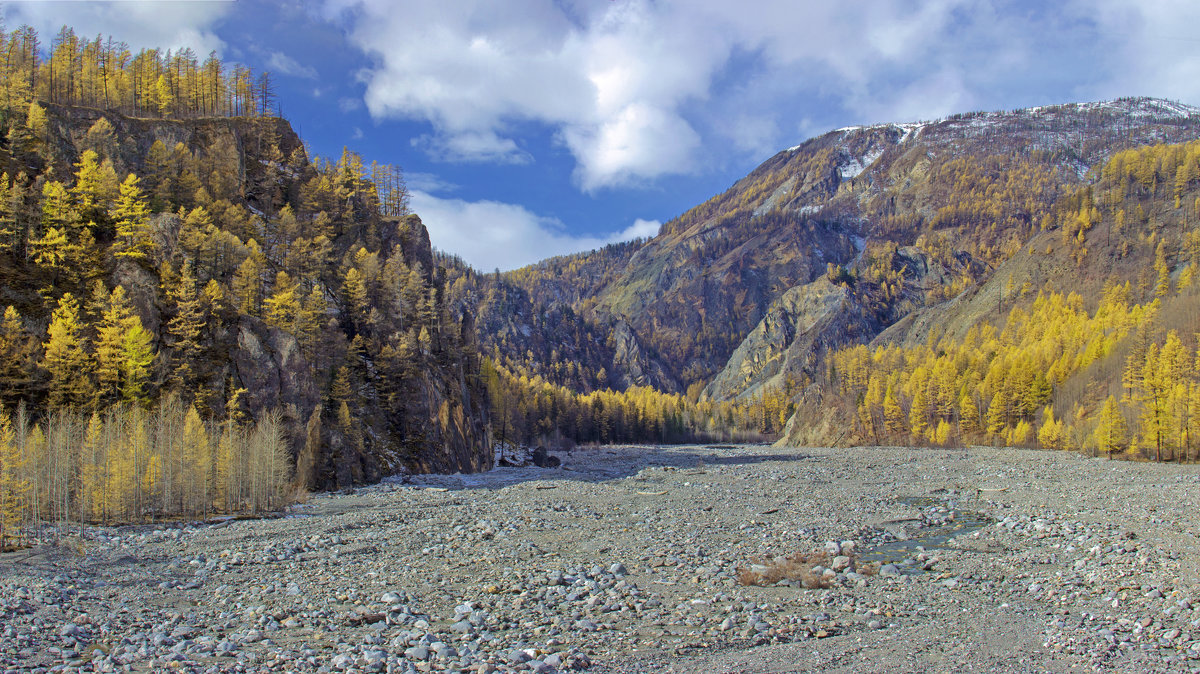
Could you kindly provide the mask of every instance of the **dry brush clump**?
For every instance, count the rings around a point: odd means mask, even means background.
[[[835,583],[839,573],[854,572],[863,575],[876,575],[880,567],[877,563],[863,562],[851,544],[826,549],[807,552],[798,552],[788,556],[764,557],[752,558],[748,564],[738,569],[737,574],[740,584],[750,586],[771,586],[783,581],[791,581],[809,589],[831,588]]]

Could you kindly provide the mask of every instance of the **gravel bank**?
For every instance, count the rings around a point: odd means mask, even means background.
[[[476,476],[425,476],[312,499],[279,519],[145,527],[91,528],[57,548],[43,547],[0,556],[0,666],[22,670],[68,666],[98,671],[419,671],[764,672],[821,671],[1200,671],[1200,467],[1107,462],[1068,454],[983,448],[955,451],[884,448],[847,450],[695,446],[582,448],[561,456],[562,468],[506,468]],[[786,580],[765,587],[740,585],[738,569],[768,568],[779,555],[828,549],[829,569],[813,569],[823,588]]]

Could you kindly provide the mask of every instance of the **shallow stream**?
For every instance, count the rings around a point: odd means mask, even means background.
[[[950,539],[974,532],[992,523],[993,519],[980,513],[960,509],[956,500],[927,497],[904,497],[897,499],[897,503],[922,509],[923,517],[910,520],[913,526],[917,527],[915,534],[900,540],[891,541],[873,546],[860,555],[863,560],[882,564],[896,563],[902,573],[921,573],[920,565],[912,559],[922,551],[927,552],[948,548],[946,544]],[[953,513],[953,519],[937,522],[944,510]]]

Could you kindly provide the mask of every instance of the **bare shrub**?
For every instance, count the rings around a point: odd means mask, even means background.
[[[737,568],[737,577],[740,584],[748,586],[771,586],[785,580],[799,583],[802,587],[810,589],[822,589],[832,587],[834,579],[823,572],[833,564],[834,556],[824,550],[808,552],[800,552],[784,557],[764,557],[752,558],[747,565]],[[878,574],[879,567],[878,563],[863,563],[855,552],[845,555],[851,560],[846,570],[853,570],[860,574],[869,576]]]

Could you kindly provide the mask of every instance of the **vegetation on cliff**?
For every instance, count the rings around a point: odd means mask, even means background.
[[[400,469],[472,471],[491,466],[484,394],[471,317],[451,312],[425,229],[408,208],[402,173],[347,152],[334,161],[310,160],[288,122],[271,116],[263,83],[257,94],[240,92],[245,71],[212,63],[197,71],[187,53],[143,52],[131,61],[113,55],[113,44],[56,38],[50,61],[38,62],[35,35],[24,27],[0,42],[10,66],[0,69],[0,88],[8,93],[0,118],[0,402],[16,430],[12,446],[0,442],[2,453],[20,456],[0,467],[11,489],[0,484],[0,495],[50,493],[61,483],[71,516],[125,519],[269,506],[287,483],[301,489],[367,482]],[[245,476],[233,447],[242,438],[256,438],[246,462],[271,466],[269,496],[245,496],[225,478]],[[138,490],[139,497],[109,494],[95,507],[94,477],[109,489]],[[76,442],[94,430],[103,437],[102,450],[81,454]],[[191,425],[187,448],[162,433]],[[200,498],[177,500],[180,483],[202,490]],[[155,67],[158,98],[140,99]],[[40,499],[34,509],[47,516],[51,500]]]

